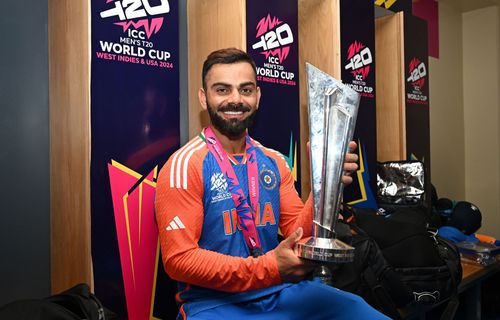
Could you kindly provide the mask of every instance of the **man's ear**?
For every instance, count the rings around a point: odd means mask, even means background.
[[[207,105],[206,96],[205,92],[203,88],[200,88],[198,92],[199,103],[203,109],[203,110],[207,110]]]
[[[256,88],[257,94],[256,109],[260,108],[259,107],[260,100],[261,94],[261,92],[260,87],[258,87]]]

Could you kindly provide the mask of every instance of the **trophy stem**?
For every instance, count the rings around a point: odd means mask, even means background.
[[[313,222],[313,236],[319,238],[336,238],[336,232],[333,230],[335,229],[329,230],[321,226],[320,224]]]
[[[314,272],[313,275],[314,277],[318,277],[321,281],[323,284],[330,285],[330,286],[333,284],[332,279],[332,273],[328,265],[322,265],[318,267],[317,267]]]

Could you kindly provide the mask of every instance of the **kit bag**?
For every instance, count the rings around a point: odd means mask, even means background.
[[[445,239],[438,236],[436,232],[426,228],[426,213],[422,212],[418,215],[418,209],[410,208],[407,212],[403,207],[388,216],[383,216],[377,211],[370,209],[361,209],[344,206],[343,217],[351,229],[353,234],[349,242],[355,247],[355,262],[345,265],[334,271],[334,285],[341,289],[361,295],[370,304],[395,319],[401,318],[398,309],[417,304],[433,304],[450,299],[441,319],[452,319],[458,305],[458,297],[457,290],[462,274],[459,252],[454,244]]]
[[[41,299],[18,300],[10,303],[0,308],[0,319],[5,320],[105,320],[113,320],[119,318],[115,314],[104,307],[94,294],[91,293],[87,284],[79,284],[64,292]]]
[[[408,288],[384,257],[377,243],[354,223],[347,223],[339,221],[336,227],[338,238],[344,242],[349,244],[355,248],[354,261],[350,263],[331,265],[331,272],[333,276],[330,283],[335,287],[358,295],[364,298],[364,300],[375,308],[378,309],[393,319],[400,319],[401,317],[398,311],[399,307],[408,305],[412,302],[413,297]]]

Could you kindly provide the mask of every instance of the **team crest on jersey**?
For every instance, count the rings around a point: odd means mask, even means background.
[[[271,190],[275,188],[277,184],[277,180],[276,176],[274,172],[268,169],[262,169],[260,173],[260,178],[261,182],[265,189]]]
[[[219,173],[214,173],[211,178],[211,188],[210,190],[215,192],[215,195],[212,196],[212,203],[214,203],[225,200],[229,199],[232,197],[230,192],[228,190],[228,185],[227,181],[225,177],[222,173],[218,172]]]

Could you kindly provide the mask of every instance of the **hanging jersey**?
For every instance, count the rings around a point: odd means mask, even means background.
[[[263,147],[255,140],[258,167],[259,203],[254,219],[264,254],[257,258],[251,257],[236,217],[236,209],[228,187],[230,184],[222,173],[215,158],[208,150],[203,136],[198,136],[174,153],[161,170],[157,183],[156,210],[164,267],[169,276],[179,282],[179,291],[177,298],[179,302],[191,302],[181,307],[181,313],[188,308],[205,308],[222,303],[248,301],[280,290],[288,285],[281,282],[273,250],[278,244],[278,227],[286,238],[300,226],[304,228],[304,237],[312,234],[312,208],[310,198],[304,206],[295,189],[293,178],[284,158],[277,152]],[[245,157],[232,154],[231,159],[235,173],[245,194],[248,195],[248,181]]]

